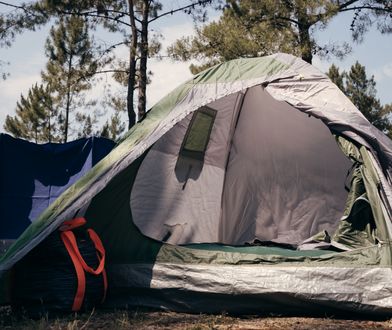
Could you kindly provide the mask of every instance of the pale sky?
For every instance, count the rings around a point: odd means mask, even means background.
[[[383,104],[392,102],[392,35],[382,35],[377,31],[372,30],[365,37],[365,42],[359,45],[352,44],[349,31],[351,20],[351,14],[344,14],[336,17],[326,30],[318,33],[318,40],[326,43],[331,42],[346,41],[353,45],[353,52],[342,61],[335,58],[327,59],[314,58],[313,65],[325,72],[333,62],[342,69],[347,70],[357,60],[366,67],[368,75],[374,75],[377,83],[378,96]],[[16,41],[10,49],[0,49],[0,60],[11,63],[5,68],[12,75],[4,81],[0,81],[0,132],[4,132],[3,124],[7,114],[14,115],[16,103],[20,97],[21,93],[25,94],[33,84],[40,81],[40,72],[44,68],[46,61],[44,54],[44,45],[47,35],[48,27],[40,31],[29,32],[17,37]],[[152,82],[148,87],[147,95],[148,99],[148,108],[178,85],[190,78],[189,63],[174,62],[166,57],[162,60],[150,59],[149,68],[153,73]],[[180,37],[193,34],[193,23],[190,17],[180,13],[157,21],[153,28],[159,31],[166,38],[162,41],[164,53],[167,46]],[[91,95],[99,95],[101,89],[96,88]],[[181,3],[181,0],[171,0],[171,3]],[[126,53],[118,53],[126,59]],[[108,34],[103,37],[107,38]]]

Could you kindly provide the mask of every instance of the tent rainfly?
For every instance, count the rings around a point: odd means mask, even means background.
[[[101,237],[107,252],[107,269],[109,285],[108,307],[145,306],[188,312],[285,313],[366,312],[385,315],[392,312],[391,186],[392,168],[392,143],[384,134],[373,127],[327,76],[302,60],[287,54],[277,54],[268,57],[235,60],[220,64],[198,74],[172,91],[151,109],[144,120],[134,126],[112,152],[47,208],[2,257],[0,265],[2,303],[7,303],[6,290],[13,266],[66,220],[82,215]]]

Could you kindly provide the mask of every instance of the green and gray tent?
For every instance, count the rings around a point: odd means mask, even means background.
[[[80,180],[60,196],[23,234],[1,259],[2,301],[7,302],[7,284],[12,278],[11,268],[64,221],[82,215],[101,237],[107,251],[107,267],[110,291],[106,305],[110,307],[145,306],[181,311],[208,312],[262,313],[266,312],[291,313],[339,311],[355,311],[377,313],[392,313],[391,201],[392,143],[384,134],[373,127],[327,76],[302,60],[286,53],[259,58],[233,60],[208,69],[175,89],[152,108],[144,120],[134,126],[113,151]]]

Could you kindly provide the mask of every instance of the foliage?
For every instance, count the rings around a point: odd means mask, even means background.
[[[92,85],[83,78],[96,71],[97,67],[92,50],[92,41],[89,36],[88,30],[88,26],[82,18],[77,16],[69,16],[60,19],[57,25],[50,30],[50,36],[47,40],[45,49],[48,60],[46,67],[46,71],[42,71],[42,78],[49,88],[53,96],[54,101],[59,109],[60,115],[64,118],[62,127],[63,131],[63,142],[67,142],[69,133],[70,119],[71,112],[78,108],[85,106],[85,101],[83,96],[83,92],[90,89]],[[91,116],[85,116],[79,115],[79,122],[84,120],[91,121]]]
[[[84,114],[79,111],[71,117],[76,108],[87,110],[88,106],[83,93],[91,88],[91,83],[84,78],[98,69],[92,51],[92,41],[89,35],[88,26],[80,16],[70,16],[60,18],[56,25],[51,28],[49,37],[46,42],[45,48],[48,59],[46,69],[41,73],[43,84],[39,87],[35,86],[30,89],[27,99],[22,96],[17,106],[16,117],[7,117],[4,128],[11,133],[16,136],[41,142],[59,141],[66,142],[69,136],[69,131],[72,119],[77,119],[73,129],[78,137],[92,135],[92,125],[98,120],[91,114]],[[50,129],[46,128],[45,121],[50,123]],[[42,129],[42,134],[36,131]]]
[[[90,76],[100,73],[114,73],[116,78],[120,77],[122,82],[126,81],[127,93],[127,109],[129,128],[135,123],[136,119],[134,108],[135,96],[135,89],[138,93],[137,102],[139,120],[144,117],[146,109],[146,88],[148,81],[148,70],[147,66],[148,58],[159,52],[160,46],[158,36],[149,33],[149,25],[162,17],[184,11],[198,19],[205,19],[203,8],[210,4],[213,0],[188,0],[185,5],[163,11],[163,3],[158,0],[35,0],[18,6],[11,3],[1,1],[0,4],[16,9],[8,14],[0,14],[0,46],[11,46],[16,35],[28,30],[35,30],[49,22],[52,18],[61,19],[70,16],[76,16],[85,20],[94,29],[101,27],[122,37],[123,41],[109,46],[103,52],[103,56],[111,53],[119,46],[126,47],[129,55],[126,62],[120,60],[116,63],[126,63],[126,65],[92,72]]]
[[[351,0],[342,1],[332,0],[264,0],[260,1],[248,0],[227,0],[220,18],[215,22],[196,28],[196,37],[184,38],[176,41],[168,50],[169,54],[177,60],[186,60],[195,59],[202,63],[200,67],[194,66],[190,68],[194,73],[220,62],[241,57],[250,57],[267,55],[278,52],[286,52],[300,57],[311,64],[314,55],[327,56],[331,54],[340,58],[347,54],[351,49],[347,43],[339,44],[332,43],[324,45],[317,43],[316,32],[326,27],[334,16],[344,11],[353,11],[354,15],[351,29],[358,42],[369,26],[376,22],[377,27],[384,33],[390,32],[392,27],[392,3],[387,1]]]
[[[351,67],[350,72],[344,72],[340,73],[338,68],[334,65],[331,66],[327,74],[330,78],[343,92],[374,126],[376,127],[392,138],[392,123],[389,118],[392,111],[392,104],[389,104],[382,106],[379,99],[377,98],[376,83],[373,75],[368,79],[366,72],[365,67],[357,62]]]
[[[367,1],[355,1],[353,5],[357,5],[351,10],[354,10],[354,15],[352,20],[350,29],[352,32],[353,40],[357,42],[362,42],[364,38],[364,35],[368,32],[369,28],[375,25],[378,31],[384,34],[392,33],[392,0],[369,0]]]
[[[47,87],[35,84],[28,92],[27,98],[21,94],[21,100],[17,102],[16,113],[14,117],[7,115],[6,120],[4,125],[4,129],[16,137],[32,140],[36,142],[58,142],[60,139],[60,135],[58,131],[58,114],[49,91]]]
[[[124,131],[125,127],[124,123],[121,120],[121,118],[118,112],[117,112],[111,116],[110,120],[107,120],[103,127],[101,131],[100,136],[105,137],[111,139],[115,141],[118,140],[121,135]]]
[[[114,110],[114,114],[110,118],[110,119],[106,121],[99,135],[113,140],[115,141],[119,139],[121,135],[125,130],[126,127],[121,117],[121,113],[126,109],[126,104],[125,99],[113,96],[109,98],[110,105]]]

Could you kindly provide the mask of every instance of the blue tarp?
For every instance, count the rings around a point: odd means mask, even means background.
[[[80,139],[66,144],[49,143],[41,145],[14,138],[6,134],[0,134],[0,239],[16,239],[35,218],[43,211],[68,187],[76,181],[87,171],[111,151],[115,143],[109,139],[93,137]]]

